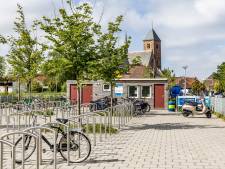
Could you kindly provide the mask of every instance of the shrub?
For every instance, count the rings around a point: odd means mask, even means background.
[[[40,83],[36,81],[35,80],[32,84],[32,91],[35,92],[41,92],[42,91],[42,87]]]

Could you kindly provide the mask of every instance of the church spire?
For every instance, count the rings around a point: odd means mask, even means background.
[[[145,41],[149,41],[153,40],[157,41],[161,41],[159,37],[155,31],[153,27],[153,26],[152,24],[152,29],[148,32],[144,40]]]

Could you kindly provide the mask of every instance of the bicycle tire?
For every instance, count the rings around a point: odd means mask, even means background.
[[[145,111],[147,112],[150,112],[151,108],[151,107],[147,102],[146,109]]]
[[[83,138],[87,143],[88,148],[87,153],[84,157],[77,159],[78,160],[71,159],[71,155],[70,158],[70,162],[73,163],[80,163],[84,161],[90,156],[91,150],[91,145],[90,141],[86,135],[80,132],[74,131],[72,132],[70,132],[70,136],[74,137],[76,135],[80,136],[80,138]],[[67,161],[68,158],[67,157],[68,154],[67,149],[67,135],[65,135],[61,137],[59,143],[59,151],[62,157]],[[71,150],[71,147],[69,152],[74,151],[74,150]],[[78,149],[75,150],[76,152]],[[71,139],[70,142],[71,144]]]
[[[31,157],[34,152],[36,148],[36,144],[35,143],[33,148],[32,146],[31,152],[28,153],[28,155],[26,155],[26,150],[30,147],[30,143],[32,138],[35,139],[31,136],[25,136],[25,155],[24,159],[25,161]],[[22,144],[22,137],[20,137],[15,143],[15,151],[16,149],[17,151],[16,146],[18,146],[21,141],[21,146]],[[17,164],[21,164],[22,163],[22,159],[20,160],[16,159],[19,157],[17,156],[15,157],[15,161]],[[26,141],[27,137],[29,139],[28,142],[27,144],[27,139]]]

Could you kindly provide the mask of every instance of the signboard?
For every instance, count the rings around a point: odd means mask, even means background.
[[[177,105],[180,106],[184,106],[182,105],[186,102],[197,102],[197,101],[199,98],[199,96],[178,96],[177,99]]]
[[[118,97],[123,97],[123,84],[119,83],[116,83],[115,90],[115,96]]]

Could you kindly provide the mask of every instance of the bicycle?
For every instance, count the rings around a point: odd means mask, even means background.
[[[132,103],[133,101],[134,109],[134,114],[137,115],[141,115],[145,114],[145,113],[150,111],[151,110],[151,106],[146,102],[142,100],[138,100],[134,99],[132,100],[131,98]]]
[[[84,133],[80,131],[72,130],[73,131],[69,131],[69,141],[70,143],[69,148],[70,146],[69,153],[70,153],[69,158],[71,163],[79,163],[85,161],[89,156],[91,152],[91,144],[89,139]],[[60,153],[64,160],[68,160],[67,143],[67,132],[64,132],[60,127],[52,126],[53,125],[49,126],[57,131],[56,140],[58,140],[58,135],[60,134],[62,135],[59,141],[56,145],[57,146],[56,150]],[[24,142],[24,146],[25,152],[24,159],[25,161],[29,159],[32,155],[34,152],[36,148],[35,139],[31,136],[25,135]],[[15,147],[16,151],[20,151],[21,153],[22,147],[22,137],[20,137],[15,143]],[[41,139],[48,145],[51,151],[55,150],[54,149],[54,144],[51,144],[49,140],[43,135],[41,135]],[[56,121],[65,124],[68,122],[68,119],[61,118],[57,118]],[[18,157],[17,156],[15,160],[18,164],[22,163],[22,159],[18,159]],[[78,159],[75,158],[78,157]]]

